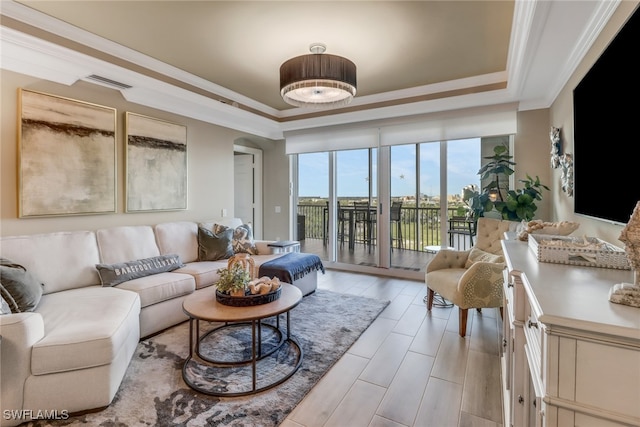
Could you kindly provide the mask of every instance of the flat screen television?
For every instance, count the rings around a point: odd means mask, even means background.
[[[620,224],[626,224],[636,204],[640,199],[640,157],[637,153],[640,146],[640,67],[637,62],[640,51],[640,7],[632,15],[573,91],[574,127],[574,213]]]

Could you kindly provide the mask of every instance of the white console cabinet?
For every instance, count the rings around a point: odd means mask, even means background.
[[[593,427],[640,426],[640,309],[608,302],[609,288],[619,282],[632,283],[632,272],[623,270],[575,266],[538,262],[526,243],[516,240],[502,240],[507,265],[504,287],[503,378],[506,426],[566,427],[571,426]]]

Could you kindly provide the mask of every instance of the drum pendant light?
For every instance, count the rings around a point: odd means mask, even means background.
[[[352,61],[336,55],[324,54],[326,46],[320,43],[315,43],[310,46],[311,54],[295,57],[283,63],[280,68],[280,83],[281,95],[284,101],[294,106],[318,108],[348,105],[356,94],[356,66]]]

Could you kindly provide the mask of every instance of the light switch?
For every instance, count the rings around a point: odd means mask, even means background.
[[[281,213],[281,207],[279,206],[275,206],[275,213]]]

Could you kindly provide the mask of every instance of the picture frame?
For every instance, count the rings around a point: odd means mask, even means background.
[[[126,112],[125,117],[126,139],[126,212],[138,212],[180,210],[187,209],[188,186],[187,151],[187,130],[186,126],[154,118],[131,112]]]
[[[18,99],[19,122],[18,129],[18,214],[19,218],[36,217],[116,213],[116,108],[109,107],[50,94],[19,88]]]

